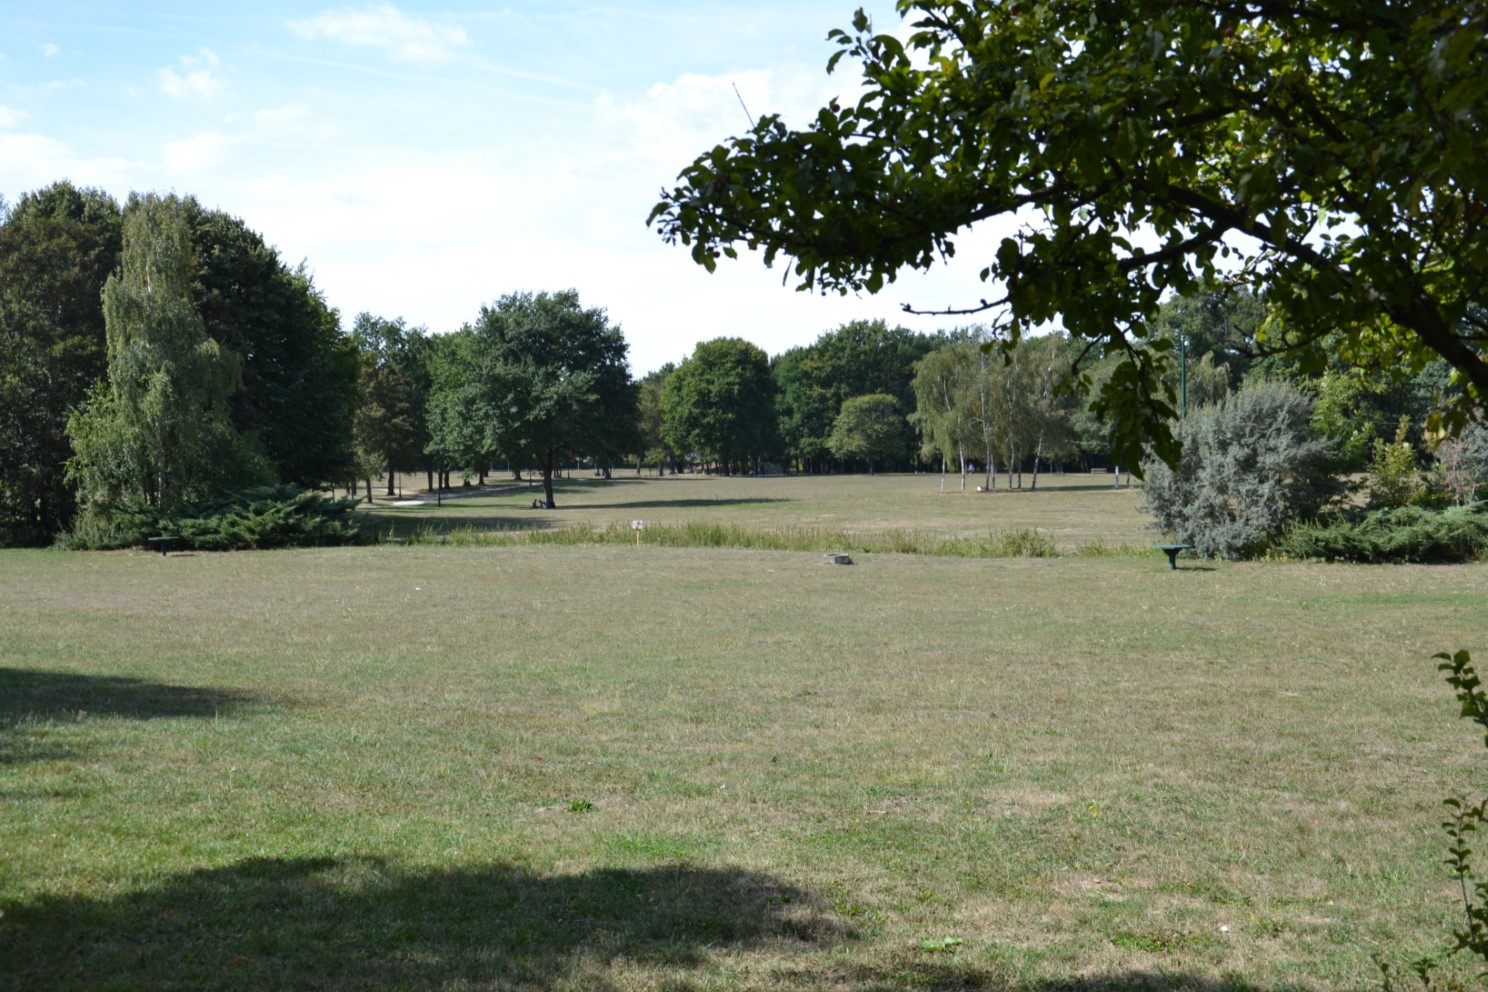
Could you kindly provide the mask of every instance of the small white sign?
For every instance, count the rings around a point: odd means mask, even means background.
[[[640,530],[644,528],[645,524],[644,520],[634,520],[630,523],[633,530]]]

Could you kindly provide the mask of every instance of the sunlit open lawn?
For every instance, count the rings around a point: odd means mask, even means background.
[[[985,476],[970,477],[962,490],[960,477],[937,475],[867,475],[730,478],[704,475],[640,476],[620,470],[608,483],[582,472],[559,481],[553,511],[531,509],[532,499],[543,496],[540,483],[512,483],[509,477],[490,476],[486,495],[468,495],[458,488],[440,498],[411,492],[390,501],[379,494],[372,511],[385,528],[404,533],[428,527],[516,530],[582,526],[604,529],[641,520],[653,525],[673,525],[696,521],[730,524],[748,528],[815,528],[869,534],[898,529],[965,539],[997,532],[1037,528],[1067,550],[1091,543],[1149,545],[1155,538],[1137,492],[1126,484],[1117,490],[1110,473],[1041,474],[1038,491],[1031,490],[1032,473],[1025,473],[1023,490],[976,492]]]
[[[1189,563],[1175,572],[1151,557],[974,560],[874,553],[835,567],[816,554],[644,547],[383,547],[233,554],[3,552],[0,564],[0,989],[1016,989],[1343,989],[1378,984],[1372,952],[1401,960],[1443,944],[1459,914],[1445,866],[1441,798],[1485,786],[1483,737],[1462,720],[1429,655],[1483,644],[1488,565],[1443,568]],[[574,485],[556,511],[467,511],[603,519],[830,515],[858,526],[1068,528],[1069,539],[1150,542],[1133,495],[1089,487],[1035,494],[940,494],[929,476],[873,480],[672,480]]]

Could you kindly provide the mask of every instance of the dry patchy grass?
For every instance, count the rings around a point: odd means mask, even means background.
[[[1370,983],[1372,950],[1402,955],[1439,944],[1454,917],[1437,824],[1441,797],[1481,784],[1481,740],[1459,723],[1428,654],[1480,639],[1488,569],[1236,564],[1168,572],[1161,558],[980,561],[873,554],[844,569],[807,554],[629,548],[379,548],[224,555],[4,553],[0,675],[0,977],[17,988],[1019,989],[1329,989]]]

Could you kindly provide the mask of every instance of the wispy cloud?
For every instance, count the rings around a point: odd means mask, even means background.
[[[14,128],[18,125],[23,115],[19,112],[0,104],[0,128]]]
[[[60,47],[52,43],[46,43],[40,46],[44,57],[49,58],[53,58],[60,54]]]
[[[222,81],[217,72],[220,62],[219,57],[211,49],[201,48],[197,55],[185,55],[178,59],[179,73],[175,67],[165,67],[158,70],[158,77],[161,88],[167,95],[177,98],[196,97],[210,101],[222,89]]]
[[[464,29],[454,24],[411,18],[390,3],[385,2],[362,9],[345,8],[324,12],[311,19],[289,21],[288,26],[297,36],[309,40],[322,38],[350,46],[385,50],[396,59],[408,61],[441,61],[451,57],[456,49],[469,41]]]
[[[605,92],[594,101],[595,123],[606,137],[602,147],[607,158],[635,160],[655,175],[672,176],[700,152],[731,136],[745,133],[753,120],[766,113],[781,115],[788,123],[809,119],[819,107],[842,91],[839,81],[793,67],[783,67],[772,70],[747,70],[718,75],[685,74],[672,81],[653,84],[643,95],[631,94],[623,100]]]
[[[269,154],[287,143],[302,148],[309,114],[306,106],[286,105],[226,116],[218,127],[163,143],[160,147],[160,161],[166,172],[174,177],[198,179],[217,172],[233,156]]]

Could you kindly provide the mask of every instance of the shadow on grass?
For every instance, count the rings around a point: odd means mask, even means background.
[[[582,510],[611,509],[672,508],[718,507],[725,506],[758,505],[795,502],[786,498],[758,497],[741,498],[664,499],[601,503],[587,502],[576,508]]]
[[[252,695],[232,690],[171,685],[133,678],[26,669],[0,668],[0,720],[10,722],[25,718],[56,720],[75,720],[87,715],[108,715],[136,719],[217,716],[238,706],[256,702]]]
[[[642,986],[689,992],[720,988],[721,968],[745,964],[750,987],[877,992],[913,989],[1001,992],[1290,992],[1302,986],[1267,986],[1169,971],[1143,971],[1029,982],[953,959],[942,961],[910,949],[884,953],[882,963],[860,964],[833,951],[862,938],[822,909],[818,899],[771,876],[742,870],[673,865],[544,876],[507,864],[437,871],[413,871],[372,858],[324,858],[260,859],[175,876],[152,888],[107,898],[51,897],[0,906],[0,966],[13,987],[46,992],[80,989],[405,989],[606,990]]]
[[[171,685],[132,678],[0,667],[0,765],[77,757],[75,750],[48,740],[47,724],[78,722],[91,716],[110,716],[141,720],[188,717],[212,718],[260,701],[247,694],[231,690]]]
[[[444,508],[429,506],[413,508],[377,508],[370,514],[378,534],[384,538],[403,539],[428,531],[437,534],[463,530],[490,532],[523,532],[561,528],[588,511],[611,510],[677,509],[789,503],[791,499],[773,498],[740,498],[668,500],[664,499],[620,502],[567,502],[561,492],[554,495],[558,505],[553,509],[532,510],[524,506],[493,507],[489,504],[465,506],[449,505]]]
[[[642,968],[684,973],[705,965],[708,953],[763,945],[797,947],[838,940],[843,934],[804,894],[770,877],[740,870],[669,866],[635,870],[601,869],[578,875],[543,877],[511,865],[419,873],[368,859],[257,859],[171,878],[154,889],[103,899],[57,897],[0,908],[0,956],[13,987],[43,992],[92,988],[432,989],[479,987],[545,989],[560,985],[599,989],[615,987],[610,979]]]
[[[1181,972],[1131,971],[1113,974],[1028,982],[1012,980],[992,972],[965,965],[913,961],[901,968],[881,969],[861,968],[855,970],[834,986],[857,992],[901,992],[905,989],[919,989],[943,992],[954,990],[977,990],[981,992],[1306,992],[1312,987],[1298,984],[1262,985],[1239,979],[1218,979]]]

